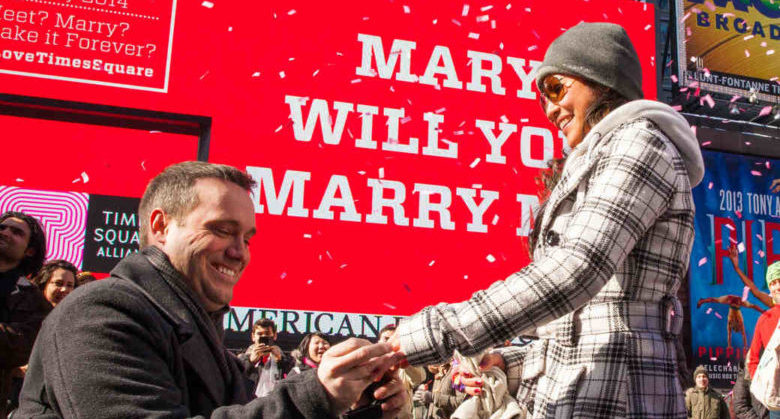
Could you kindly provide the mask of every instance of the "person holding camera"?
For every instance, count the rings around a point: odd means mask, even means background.
[[[253,344],[248,347],[246,351],[238,356],[243,365],[246,376],[253,384],[252,392],[258,397],[262,397],[270,393],[278,382],[285,377],[294,365],[294,360],[282,351],[280,347],[275,344],[277,337],[276,325],[272,319],[263,318],[256,321],[253,326],[251,335]]]

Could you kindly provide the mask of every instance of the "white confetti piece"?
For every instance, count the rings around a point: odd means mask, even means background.
[[[645,31],[649,30],[652,26],[651,24],[647,24],[644,28]]]
[[[478,33],[470,32],[468,35],[469,38],[473,39],[478,40],[480,35]]]
[[[258,77],[262,74],[258,71],[256,72],[254,72],[251,77]]]
[[[410,14],[410,7],[407,5],[403,5],[403,7],[404,13],[409,14]]]
[[[757,250],[759,251],[757,252],[760,258],[764,258],[765,254],[765,252],[761,250]]]
[[[742,297],[742,301],[747,301],[748,296],[750,291],[749,287],[745,286],[743,289]]]
[[[287,277],[287,273],[285,272],[284,272],[280,275],[280,279],[285,279]]]
[[[710,108],[714,108],[715,104],[714,100],[713,99],[710,94],[708,94],[701,98],[702,101],[707,103],[707,104]]]
[[[528,47],[528,51],[533,51],[537,49],[539,47],[536,45],[532,45]]]
[[[318,74],[320,70],[318,69],[314,71],[312,75],[312,77],[314,77]]]
[[[73,183],[75,183],[73,184],[81,182],[81,179],[79,178],[74,179],[72,182]]]
[[[304,233],[303,236],[304,238],[308,238],[308,239],[312,238],[312,235],[308,233]]]
[[[435,264],[435,260],[431,260],[428,265],[430,267],[431,267]]]
[[[209,9],[214,7],[214,3],[213,2],[204,0],[201,5],[204,7],[209,8]]]
[[[146,171],[145,162],[146,161],[142,161],[141,164],[142,169],[145,171]]]
[[[86,172],[82,172],[81,174],[81,178],[84,183],[90,182],[89,181],[90,179]]]
[[[739,242],[737,246],[738,253],[743,253],[745,250],[745,246],[743,242]]]
[[[730,224],[725,224],[725,227],[730,230],[733,231],[735,231],[735,227]]]
[[[474,168],[480,163],[481,159],[482,158],[475,158],[475,160],[468,166],[473,169]]]
[[[308,279],[307,282],[307,284],[310,284],[308,285],[312,284],[313,280],[312,279]]]
[[[284,71],[280,71],[279,73],[279,77],[283,79],[284,79],[286,75]]]
[[[468,279],[469,276],[468,275],[464,275],[464,279]]]
[[[277,133],[283,129],[283,125],[281,125],[277,127],[274,132]]]
[[[20,178],[16,178],[15,181],[18,182],[24,182],[24,179]]]
[[[771,111],[772,110],[772,106],[766,106],[762,108],[758,116],[764,116],[768,115]]]
[[[704,257],[700,259],[698,263],[698,266],[703,266],[706,262],[707,264],[707,257]]]
[[[461,23],[459,21],[455,19],[451,19],[452,23],[456,25],[457,26],[461,26]]]
[[[469,5],[464,3],[462,11],[462,16],[465,17],[468,15],[469,9]]]
[[[341,266],[340,264],[340,269],[343,269],[349,265],[347,264],[342,264]]]
[[[714,185],[713,182],[709,182],[708,187],[708,189],[712,190],[710,189],[712,189]]]
[[[383,305],[392,310],[395,310],[396,308],[396,307],[388,303],[383,303]]]
[[[493,218],[491,222],[492,225],[496,225],[499,219],[499,217],[496,213]]]
[[[491,5],[487,5],[480,8],[480,10],[481,12],[485,12],[490,10],[494,7]]]
[[[771,55],[775,53],[775,51],[773,48],[772,50],[768,50],[766,53],[766,55]]]
[[[495,262],[496,260],[496,259],[492,254],[488,254],[486,257],[486,260],[491,263]]]
[[[292,9],[287,12],[287,13],[290,17],[291,16],[295,14],[296,14],[296,10],[294,9]]]
[[[481,15],[476,17],[476,21],[481,23],[490,20],[490,19],[489,15]]]
[[[750,53],[748,49],[745,49],[744,52],[746,57],[750,57]]]
[[[351,80],[351,82],[349,83],[353,84],[360,83],[362,79],[358,78]]]
[[[384,168],[379,168],[378,171],[378,176],[381,180],[382,179],[384,178],[385,171],[384,173]]]

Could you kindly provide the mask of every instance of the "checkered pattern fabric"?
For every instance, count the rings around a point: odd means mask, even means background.
[[[522,270],[474,294],[468,301],[428,307],[400,324],[398,331],[402,348],[411,364],[434,364],[450,358],[455,349],[468,356],[518,336],[538,333],[541,338],[526,348],[511,348],[505,354],[510,387],[534,417],[674,418],[686,416],[682,391],[676,377],[676,358],[673,340],[664,332],[669,296],[674,296],[687,269],[693,237],[694,210],[686,165],[674,143],[650,119],[638,118],[618,126],[600,138],[588,138],[569,156],[558,186],[552,191],[542,219],[534,261]]]

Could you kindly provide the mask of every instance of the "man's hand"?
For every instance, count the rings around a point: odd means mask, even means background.
[[[338,415],[343,413],[360,400],[362,393],[372,382],[380,380],[390,368],[400,360],[400,356],[391,350],[391,345],[384,343],[373,344],[363,339],[351,338],[330,348],[324,354],[317,370],[317,376],[329,395],[334,414]],[[396,375],[374,392],[377,400],[388,398],[381,406],[385,412],[398,410],[408,398],[399,379]]]
[[[274,346],[268,346],[264,344],[260,343],[261,344],[253,344],[247,349],[246,353],[248,354],[250,363],[255,364],[261,360],[264,356],[270,353],[274,353],[274,355],[277,361],[281,358],[281,351],[278,347]],[[277,356],[274,352],[275,347],[279,354],[277,358]]]
[[[426,385],[420,385],[414,393],[413,397],[413,401],[423,404],[431,404],[433,401],[432,391],[427,390]]]
[[[282,351],[280,347],[275,345],[270,347],[270,352],[273,356],[274,358],[277,362],[281,360],[282,356]]]
[[[376,400],[383,400],[381,407],[383,411],[382,419],[392,419],[397,417],[401,410],[407,404],[409,397],[406,391],[403,383],[398,376],[398,369],[386,373],[383,379],[384,384],[377,389],[373,395]],[[396,353],[394,356],[398,356]]]

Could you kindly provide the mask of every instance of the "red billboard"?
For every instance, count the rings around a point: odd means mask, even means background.
[[[155,2],[127,0],[125,13],[160,17],[154,20],[74,8],[78,0],[36,1],[0,0],[0,11],[48,12],[48,19],[35,30],[42,33],[57,22],[57,13],[107,23],[90,34],[73,27],[80,37],[157,46],[153,53],[130,58],[58,44],[56,54],[154,69],[155,77],[119,76],[84,69],[44,68],[42,63],[3,60],[0,78],[5,93],[210,118],[209,161],[231,164],[247,170],[259,183],[254,198],[259,233],[251,244],[252,262],[236,288],[233,306],[284,309],[299,313],[289,319],[294,330],[312,330],[313,313],[369,313],[393,316],[410,314],[428,304],[459,300],[523,267],[528,261],[526,241],[532,209],[538,202],[535,178],[550,158],[561,156],[564,140],[542,114],[533,78],[547,46],[558,34],[581,21],[611,21],[623,25],[635,44],[643,66],[645,97],[656,97],[653,5],[630,1],[425,2],[421,1],[351,2]],[[78,132],[64,134],[57,126],[37,128],[11,122],[4,124],[7,138],[19,139],[18,154],[34,144],[36,156],[6,163],[0,184],[29,188],[123,197],[139,197],[145,183],[167,163],[196,157],[197,138],[164,133],[115,129],[97,134],[85,149]],[[42,45],[2,37],[0,51],[29,51]],[[344,334],[361,334],[331,316],[318,327]],[[83,156],[94,148],[100,152],[93,162]],[[90,182],[72,182],[84,171]],[[86,240],[97,240],[94,232],[86,232]],[[4,19],[3,26],[23,25]]]

